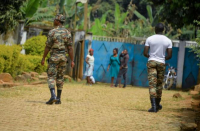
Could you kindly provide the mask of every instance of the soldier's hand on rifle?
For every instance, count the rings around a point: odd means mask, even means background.
[[[75,64],[73,60],[71,63],[71,68],[74,68]]]

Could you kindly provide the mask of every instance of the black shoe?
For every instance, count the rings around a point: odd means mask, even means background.
[[[57,102],[56,100],[55,104],[61,104],[61,100],[57,98]]]
[[[151,104],[152,107],[147,111],[150,112],[155,112],[156,113],[157,112],[156,105],[156,98],[150,98]]]
[[[51,97],[49,101],[46,102],[46,104],[50,104],[50,105],[54,103],[54,102],[58,102],[57,101],[56,97]]]
[[[57,104],[61,104],[61,99],[60,101],[62,90],[58,90],[57,88],[57,102],[54,103]]]
[[[156,107],[157,111],[161,110],[162,109],[162,105],[160,104],[161,98],[156,98]]]
[[[55,88],[51,88],[50,90],[51,94],[51,96],[50,100],[45,103],[47,104],[54,104],[52,103],[57,102],[57,99],[55,93]]]

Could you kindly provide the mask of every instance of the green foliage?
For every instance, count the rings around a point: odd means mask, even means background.
[[[152,7],[149,5],[146,6],[149,18],[150,23],[153,23],[153,18]]]
[[[199,0],[189,0],[191,1],[185,0],[170,0],[158,1],[160,2],[153,0],[148,0],[150,1],[155,5],[157,5],[157,8],[162,8],[162,9],[159,14],[159,17],[161,21],[166,21],[171,24],[173,28],[181,28],[187,25],[194,24],[192,25],[196,25],[195,21],[200,21],[200,16],[198,12],[200,12],[200,5]]]
[[[23,5],[22,7],[21,5],[21,10],[23,13],[24,19],[26,19],[26,26],[29,25],[40,25],[51,26],[53,25],[52,21],[54,16],[55,16],[55,12],[56,8],[55,6],[48,6],[47,8],[47,6],[49,2],[48,0],[27,0]]]
[[[0,54],[0,58],[3,59],[5,59],[3,60],[5,61],[1,60],[2,64],[1,62],[1,68],[0,70],[4,72],[8,72],[9,73],[14,74],[14,72],[16,68],[16,64],[19,56],[19,52],[21,51],[21,47],[20,47],[16,45],[10,46],[0,45],[0,50],[1,48]]]
[[[95,19],[94,24],[91,28],[90,31],[91,32],[95,35],[104,36],[108,35],[109,33],[107,31],[106,19],[107,15],[110,11],[107,12],[103,15],[101,19]]]
[[[120,8],[118,4],[116,4],[115,7],[115,18],[114,23],[109,23],[111,22],[106,21],[109,11],[104,14],[101,19],[95,19],[95,21],[93,25],[90,30],[94,35],[108,36],[117,37],[146,37],[150,35],[154,34],[154,28],[152,27],[150,22],[142,15],[137,11],[133,9],[129,8],[129,11],[131,11],[131,12],[122,12],[121,14]],[[133,22],[128,22],[128,14],[130,14],[132,12],[135,14],[137,14],[138,18],[140,18],[139,20],[131,21]],[[148,7],[150,11],[150,9],[152,8]],[[152,15],[151,13],[150,15]]]
[[[26,25],[38,25],[49,26],[53,26],[53,19],[55,16],[55,10],[56,10],[55,6],[51,6],[47,7],[39,8],[38,9],[34,15],[27,21]]]
[[[38,56],[24,55],[20,54],[21,48],[20,46],[14,45],[10,46],[4,45],[0,45],[0,73],[4,72],[9,73],[14,77],[24,71],[28,72],[30,71],[34,71],[40,73],[46,71],[46,69],[47,65],[45,63],[45,66],[41,66],[40,61],[41,63],[42,56]]]
[[[17,69],[17,64],[20,51],[21,51],[21,47],[16,45],[11,46],[1,45],[0,46],[0,72],[7,72],[13,75],[17,75],[15,73],[16,67]]]
[[[0,57],[0,73],[2,73],[4,69],[5,65],[5,60],[4,59]]]
[[[84,19],[84,5],[81,3],[77,4],[77,9],[76,6],[76,0],[65,0],[65,2],[63,6],[63,13],[66,17],[66,24],[70,24],[69,25],[68,27],[72,29],[73,28],[75,27],[73,26],[75,19],[75,15],[76,17],[76,25],[77,23],[76,29],[83,29]],[[60,5],[62,4],[61,2],[63,1],[60,1]],[[62,11],[61,9],[60,11]]]
[[[19,46],[15,45],[11,46],[13,47],[12,53],[11,66],[9,70],[7,71],[11,74],[13,74],[13,76],[17,75],[15,71],[16,71],[18,63],[19,56],[19,52],[20,52],[22,48]]]
[[[122,27],[123,29],[125,19],[126,19],[128,12],[122,13],[121,14],[120,8],[118,4],[116,4],[115,7],[115,27],[116,33],[114,34],[119,35],[120,33]]]
[[[145,23],[141,20],[137,20],[135,21],[128,24],[130,25],[128,25],[131,30],[129,30],[130,36],[135,37],[146,37],[150,36],[154,34],[154,27],[153,27],[150,25],[143,24]]]
[[[141,14],[137,11],[135,9],[134,13],[137,17],[145,22],[147,22],[147,19]]]
[[[38,35],[40,36],[35,36],[27,40],[23,46],[24,46],[25,51],[27,55],[37,55],[41,56],[43,54],[45,46],[45,41],[46,43],[47,38],[46,36]]]
[[[195,46],[191,46],[192,51],[197,55],[195,56],[199,59],[197,60],[200,60],[200,38],[198,38],[196,39],[197,45]]]
[[[141,20],[143,20],[144,24],[148,25],[149,26],[153,26],[155,21],[156,23],[157,21],[157,15],[156,13],[154,17],[153,15],[152,8],[152,6],[148,5],[146,6],[148,17],[148,19],[136,10],[134,10],[134,14]]]
[[[65,4],[65,0],[60,0],[59,6],[60,8],[59,9],[59,13],[63,14],[64,4]]]
[[[31,18],[36,12],[39,6],[40,2],[40,0],[28,0],[23,4],[25,5],[21,6],[21,10],[24,14],[26,17],[27,18]]]
[[[128,12],[124,13],[121,13],[120,8],[118,4],[116,4],[115,7],[115,11],[114,15],[115,15],[114,23],[109,23],[111,22],[106,21],[106,19],[108,15],[111,11],[107,11],[102,17],[103,18],[99,19],[96,18],[94,23],[90,30],[94,35],[109,36],[120,36],[122,34],[123,30],[126,26],[125,27],[124,22],[127,16]]]
[[[115,11],[115,5],[116,3],[120,5],[119,8],[120,6],[120,11],[125,11],[127,7],[128,3],[129,5],[130,0],[89,0],[89,5],[93,7],[92,12],[91,19],[94,20],[96,18],[101,18],[103,15],[104,14],[109,10],[111,10],[113,11],[108,13],[107,21],[112,22],[114,22],[115,18],[115,14],[114,9]]]
[[[45,70],[46,72],[47,66],[46,62],[44,66],[41,65],[42,56],[36,56],[28,55],[24,55],[20,54],[18,63],[18,67],[16,71],[19,74],[24,71],[27,72],[34,71],[40,73],[44,72]]]
[[[0,33],[8,32],[10,30],[14,30],[14,29],[18,24],[18,19],[19,21],[22,17],[22,12],[20,11],[20,7],[23,3],[26,0],[1,0],[0,3]]]

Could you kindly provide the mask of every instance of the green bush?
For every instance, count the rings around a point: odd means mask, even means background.
[[[5,66],[1,66],[4,68],[0,70],[3,70],[3,72],[8,72],[8,71],[11,66],[12,58],[12,54],[13,50],[12,46],[10,46],[0,45],[0,51],[1,49],[0,54],[0,58],[4,59],[5,60],[4,65]],[[2,62],[1,64],[3,64]]]
[[[0,73],[2,73],[4,69],[4,68],[5,64],[4,66],[5,60],[2,58],[0,58]]]
[[[23,46],[27,55],[37,55],[41,56],[43,54],[45,46],[45,43],[47,39],[47,37],[42,35],[38,35],[40,36],[35,36],[27,40]]]
[[[16,70],[18,63],[18,61],[21,49],[22,49],[20,46],[14,45],[11,47],[13,48],[12,53],[11,65],[8,71],[8,72],[14,76],[18,75],[16,74]]]
[[[40,73],[44,72],[45,70],[46,72],[47,67],[46,63],[45,66],[42,66],[41,63],[42,57],[40,56],[24,55],[20,55],[18,65],[20,67],[18,71],[18,73],[23,72],[21,71],[31,72],[29,71],[34,71]]]
[[[192,51],[197,55],[195,56],[199,59],[197,60],[200,60],[200,38],[196,38],[197,46],[191,46]]]
[[[33,71],[40,73],[46,71],[47,65],[43,66],[41,66],[41,62],[42,56],[40,56],[24,55],[20,54],[21,48],[20,46],[14,45],[10,46],[4,45],[0,45],[0,73],[4,72],[9,73],[14,77],[19,74],[20,74],[24,71],[28,72]]]
[[[1,72],[6,72],[12,74],[13,76],[17,75],[14,73],[18,62],[18,58],[21,50],[21,47],[16,45],[9,46],[5,45],[0,45],[0,72],[3,73]]]

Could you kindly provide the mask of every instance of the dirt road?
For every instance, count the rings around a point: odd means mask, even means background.
[[[11,88],[0,88],[0,131],[73,131],[176,131],[180,130],[180,122],[184,120],[193,121],[194,112],[190,108],[190,97],[187,92],[178,92],[184,97],[181,99],[176,99],[172,98],[173,94],[179,91],[164,91],[162,100],[163,110],[157,113],[148,113],[147,111],[150,106],[149,97],[147,88],[129,87],[125,89],[119,88],[110,88],[109,85],[101,84],[92,86],[88,86],[82,83],[71,83],[64,86],[62,97],[62,105],[46,105],[45,102],[50,98],[50,94],[46,84],[37,86],[22,86]]]

